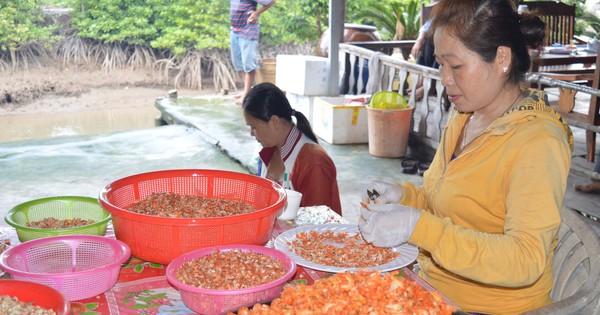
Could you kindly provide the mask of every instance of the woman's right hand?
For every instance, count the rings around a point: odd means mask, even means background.
[[[370,199],[369,191],[371,193],[375,192],[380,195],[375,200],[379,203],[383,204],[394,203],[399,203],[403,195],[402,189],[399,185],[379,180],[373,180],[364,188],[361,197],[363,203],[371,203],[374,201]]]

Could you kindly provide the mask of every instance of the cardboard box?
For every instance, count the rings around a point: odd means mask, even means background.
[[[310,96],[327,95],[328,81],[328,59],[324,57],[304,55],[277,55],[276,60],[276,85],[284,91],[294,93],[300,95]]]
[[[313,117],[313,130],[317,136],[330,143],[335,144],[347,144],[368,143],[368,129],[367,110],[364,104],[345,105],[348,100],[344,95],[339,97],[315,97]]]
[[[314,126],[313,119],[314,121],[314,101],[317,96],[311,96],[301,95],[294,93],[290,92],[286,92],[286,96],[290,104],[293,109],[302,113],[308,120],[311,125],[311,127]]]

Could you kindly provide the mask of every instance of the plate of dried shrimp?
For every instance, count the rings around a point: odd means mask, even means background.
[[[357,225],[343,224],[322,224],[320,225],[301,226],[282,233],[274,240],[274,247],[290,256],[297,264],[312,269],[336,273],[367,269],[370,270],[389,271],[401,268],[416,260],[418,253],[418,248],[409,244],[405,244],[391,248],[376,247],[363,240]]]

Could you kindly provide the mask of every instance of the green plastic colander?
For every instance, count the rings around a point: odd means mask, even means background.
[[[89,197],[75,196],[58,196],[32,200],[18,205],[12,208],[5,216],[6,223],[15,228],[19,239],[22,242],[44,237],[79,234],[103,236],[106,231],[107,225],[111,218],[110,213],[102,208],[99,204],[97,199]],[[77,218],[87,220],[94,220],[92,224],[68,228],[55,229],[51,229],[28,227],[27,223],[45,219],[46,218],[55,218],[61,220]]]

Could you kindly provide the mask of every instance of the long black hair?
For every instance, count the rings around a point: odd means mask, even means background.
[[[293,109],[284,93],[275,84],[264,82],[253,87],[244,98],[242,109],[249,115],[261,121],[268,122],[273,115],[275,115],[292,123],[292,116],[296,116],[297,125],[298,129],[311,140],[317,143],[319,142],[313,131],[307,118],[300,112]]]

